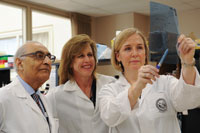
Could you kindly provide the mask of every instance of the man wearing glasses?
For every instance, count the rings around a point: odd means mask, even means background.
[[[51,69],[51,65],[55,60],[55,56],[50,54],[46,47],[41,44],[42,43],[36,42],[31,41],[26,43],[21,47],[17,51],[15,55],[14,63],[16,71],[18,75],[11,83],[4,87],[0,89],[0,133],[56,133],[58,126],[57,121],[52,117],[51,110],[48,106],[47,102],[44,97],[40,94],[39,89],[44,82],[48,80],[50,75]]]

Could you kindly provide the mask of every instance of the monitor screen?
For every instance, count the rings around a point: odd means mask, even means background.
[[[96,44],[97,48],[97,56],[98,60],[106,59],[110,59],[111,57],[111,50],[107,45],[98,43]]]

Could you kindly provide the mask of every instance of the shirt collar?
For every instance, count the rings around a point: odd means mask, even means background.
[[[28,84],[18,75],[17,77],[25,89],[29,94],[30,95],[34,94],[35,92],[35,90]],[[40,93],[37,89],[36,93],[39,95]]]

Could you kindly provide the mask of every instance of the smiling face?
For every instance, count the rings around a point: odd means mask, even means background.
[[[121,48],[117,54],[116,52],[116,57],[118,62],[122,62],[125,72],[128,72],[133,70],[137,70],[142,66],[145,64],[145,60],[146,58],[144,42],[140,35],[136,34],[131,35],[123,44]]]
[[[18,58],[16,60],[16,64],[18,69],[18,73],[22,79],[26,82],[31,86],[36,86],[40,87],[44,82],[48,80],[50,75],[51,69],[51,60],[46,56],[44,60],[37,59],[35,56],[28,56],[24,57]],[[50,52],[47,49],[47,48],[40,44],[29,44],[24,48],[26,48],[26,52],[25,54],[30,53],[37,52],[35,51],[40,51],[46,54]]]
[[[81,53],[75,56],[72,64],[73,74],[73,75],[76,79],[77,76],[82,77],[91,77],[95,67],[95,61],[94,56],[92,50],[92,49],[89,44],[83,49],[83,51]]]

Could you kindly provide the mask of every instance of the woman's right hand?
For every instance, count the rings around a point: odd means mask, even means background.
[[[155,81],[157,76],[158,79],[159,77],[158,71],[159,73],[159,71],[160,70],[155,67],[151,65],[145,65],[141,67],[138,72],[138,78],[136,82],[135,87],[140,88],[138,89],[142,89],[145,88],[146,84],[153,84],[152,80],[153,80]]]
[[[137,102],[138,98],[141,94],[142,93],[142,89],[144,89],[147,83],[151,84],[153,83],[152,80],[156,81],[156,76],[158,79],[159,75],[158,72],[160,71],[155,67],[150,65],[146,65],[144,66],[143,66],[139,69],[138,74],[137,81],[135,83],[131,84],[131,88],[130,86],[128,93],[128,97],[130,102],[130,105],[132,110]]]

